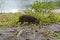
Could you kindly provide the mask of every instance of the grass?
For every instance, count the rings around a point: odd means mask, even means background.
[[[60,14],[52,14],[48,13],[48,14],[36,13],[38,12],[33,13],[31,12],[27,12],[27,14],[33,16],[39,20],[41,24],[42,23],[58,23],[59,22],[60,24]],[[18,20],[19,16],[23,15],[22,14],[21,12],[18,12],[14,14],[12,13],[4,13],[0,14],[0,27],[3,26],[5,27],[8,26],[15,24]],[[56,37],[60,40],[60,33],[57,33],[53,32],[47,33],[43,30],[39,30],[40,33],[47,34],[50,36]],[[47,40],[49,38],[42,38],[42,40]],[[36,27],[36,25],[32,25],[35,27]],[[14,36],[13,34],[12,36]],[[31,26],[31,25],[30,24],[30,26]],[[32,33],[33,33],[33,32],[32,31]]]
[[[58,22],[56,23],[60,22],[60,15],[58,14],[51,14],[47,13],[49,14],[44,14],[36,12],[34,13],[30,12],[26,12],[27,14],[33,16],[39,20],[41,24],[42,23],[54,23]],[[15,24],[18,20],[19,16],[23,15],[22,14],[21,12],[18,12],[14,14],[12,13],[4,13],[0,14],[0,26],[5,26]]]
[[[56,23],[60,22],[60,14],[54,13],[45,13],[45,14],[37,12],[26,11],[27,14],[33,16],[39,20],[40,22],[47,23]]]
[[[0,26],[5,25],[3,26],[7,25],[10,25],[15,24],[18,20],[18,19],[21,14],[20,12],[15,14],[11,13],[4,13],[0,14]]]
[[[58,32],[54,32],[50,31],[52,32],[48,32],[44,30],[42,30],[40,29],[38,32],[48,36],[45,37],[54,37],[60,40],[60,32],[56,33]],[[47,38],[43,38],[42,40],[47,40]]]

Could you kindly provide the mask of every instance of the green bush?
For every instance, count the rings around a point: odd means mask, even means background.
[[[49,13],[46,15],[45,13],[46,17],[45,17],[43,13],[35,12],[30,11],[26,11],[26,14],[33,16],[39,20],[40,22],[47,23],[54,23],[60,21],[60,16],[58,17],[59,16],[53,13]],[[47,15],[48,15],[48,16],[47,17]]]

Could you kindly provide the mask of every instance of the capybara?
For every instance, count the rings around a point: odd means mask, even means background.
[[[32,16],[28,15],[23,15],[19,17],[19,20],[16,24],[20,22],[21,22],[22,25],[24,22],[28,22],[28,24],[32,23],[35,24],[39,24],[39,20]]]

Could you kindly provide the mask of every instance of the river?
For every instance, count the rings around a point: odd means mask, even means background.
[[[15,12],[23,10],[25,10],[25,9],[27,6],[28,5],[31,3],[33,3],[33,0],[0,0],[0,13],[1,11],[4,12]],[[50,1],[56,1],[54,0],[47,0]],[[43,1],[44,0],[42,0],[42,1]]]
[[[33,0],[0,0],[0,11],[7,12],[12,12],[20,10],[24,10],[26,6],[27,5],[33,2]]]

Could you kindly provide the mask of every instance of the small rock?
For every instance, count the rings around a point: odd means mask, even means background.
[[[25,39],[28,40],[30,39]]]

